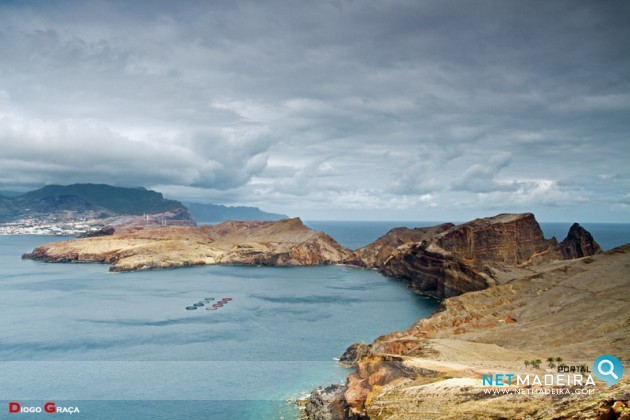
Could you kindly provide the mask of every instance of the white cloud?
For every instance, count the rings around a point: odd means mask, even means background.
[[[54,3],[4,2],[0,6],[0,187],[35,187],[46,183],[99,182],[157,187],[175,198],[257,205],[285,213],[317,215],[317,209],[352,209],[360,219],[362,209],[401,211],[441,219],[445,209],[476,215],[490,207],[503,212],[515,207],[533,211],[572,207],[606,221],[604,210],[616,206],[615,220],[630,220],[630,214],[617,199],[629,190],[628,103],[627,70],[630,66],[628,10],[619,4],[582,1],[541,2],[536,8],[520,3],[483,4],[401,0],[394,3],[249,1],[237,2],[119,2],[95,0],[79,4],[63,0]]]
[[[495,191],[508,191],[518,188],[517,183],[513,182],[499,181],[498,178],[499,172],[510,165],[512,161],[510,154],[506,153],[501,153],[491,156],[487,163],[483,164],[478,163],[471,166],[465,171],[461,177],[453,182],[452,188],[457,191],[466,191],[484,193]]]

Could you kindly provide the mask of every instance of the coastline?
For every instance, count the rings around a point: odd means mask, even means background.
[[[430,417],[444,418],[480,416],[488,417],[577,418],[593,418],[613,412],[612,406],[627,407],[630,390],[630,381],[626,375],[616,386],[608,387],[598,381],[588,396],[545,394],[546,387],[533,387],[528,398],[516,393],[522,391],[513,387],[513,394],[486,394],[481,378],[489,372],[509,372],[525,375],[552,375],[556,371],[547,367],[536,369],[523,365],[526,360],[545,359],[549,356],[560,357],[569,364],[590,366],[595,356],[602,354],[613,354],[625,361],[630,359],[627,321],[622,316],[630,310],[630,300],[619,297],[627,285],[624,268],[630,261],[630,243],[602,254],[568,261],[558,261],[542,264],[525,276],[515,271],[516,276],[505,284],[443,300],[439,308],[429,317],[419,321],[407,330],[387,334],[368,344],[355,343],[340,357],[355,366],[345,385],[316,389],[305,404],[305,418],[374,419]],[[607,309],[596,314],[588,309],[605,305]],[[592,276],[606,281],[598,285],[591,281]],[[574,393],[580,390],[579,385],[566,388]],[[559,295],[568,299],[568,305],[558,300]],[[566,290],[574,290],[571,297],[566,295]],[[597,290],[597,298],[593,298],[592,290]],[[440,405],[436,412],[436,399]]]
[[[94,252],[94,243],[118,246],[120,240],[132,240],[132,247],[185,241],[188,245],[184,248],[175,248],[177,252],[188,252],[210,237],[212,246],[230,256],[228,260],[214,254],[212,262],[200,260],[199,264],[299,265],[323,264],[341,264],[377,270],[386,275],[406,281],[416,293],[445,299],[435,313],[406,331],[386,335],[367,345],[350,347],[340,360],[357,368],[350,374],[345,386],[315,390],[304,404],[306,414],[314,418],[335,406],[347,418],[380,418],[374,410],[405,411],[405,405],[392,406],[382,402],[382,398],[397,398],[401,381],[412,381],[414,387],[428,387],[444,397],[456,390],[476,388],[483,369],[510,369],[516,372],[525,358],[544,357],[532,350],[526,351],[527,343],[518,351],[505,348],[495,337],[487,343],[472,344],[462,338],[473,329],[493,330],[522,323],[521,315],[498,311],[488,314],[487,305],[472,312],[464,305],[466,316],[461,316],[460,300],[473,299],[472,307],[489,299],[487,293],[502,293],[506,288],[514,294],[514,285],[524,279],[529,281],[547,276],[549,272],[557,273],[571,271],[580,262],[586,266],[604,256],[590,234],[575,223],[563,241],[545,239],[532,214],[502,215],[458,225],[446,224],[428,228],[396,228],[366,247],[353,251],[343,248],[327,235],[307,229],[297,218],[278,222],[235,223],[198,228],[185,227],[134,231],[58,243],[50,248],[39,248],[29,257],[46,261],[52,249],[52,262],[81,261],[118,262],[107,249]],[[178,265],[168,261],[160,266],[145,263],[128,266],[134,269],[172,268],[189,264],[185,260]],[[270,235],[288,241],[288,247],[278,242],[271,248],[267,245]],[[491,358],[483,363],[470,363],[460,357]],[[469,400],[479,398],[479,390],[469,394]],[[516,295],[528,296],[528,288],[523,288]],[[336,252],[325,257],[320,252],[332,249]],[[164,260],[163,248],[159,249],[160,260]],[[444,314],[448,314],[447,320],[440,324]],[[449,329],[451,335],[439,336]],[[510,295],[498,298],[504,302]]]

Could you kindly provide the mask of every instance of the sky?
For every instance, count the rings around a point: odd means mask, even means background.
[[[24,191],[51,184],[86,182],[149,187],[177,200],[253,206],[310,220],[465,220],[508,212],[534,212],[540,221],[630,222],[630,2],[618,0],[580,1],[441,0],[263,1],[0,1],[0,191]]]

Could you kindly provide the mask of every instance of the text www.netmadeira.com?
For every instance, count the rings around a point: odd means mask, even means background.
[[[503,395],[507,394],[534,395],[563,395],[572,394],[589,395],[594,393],[594,389],[590,388],[577,388],[575,389],[563,388],[495,388],[488,388],[483,390],[484,394],[489,395]]]

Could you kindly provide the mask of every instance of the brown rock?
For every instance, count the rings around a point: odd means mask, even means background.
[[[340,358],[340,364],[349,367],[355,365],[357,361],[368,355],[370,350],[370,346],[363,342],[357,342],[348,347],[344,353]]]
[[[553,238],[547,241],[532,213],[519,214],[502,214],[489,218],[479,219],[459,225],[445,224],[432,227],[412,229],[400,228],[394,229],[368,246],[355,251],[353,258],[361,265],[378,269],[385,275],[407,279],[416,291],[439,298],[445,298],[493,286],[502,280],[498,276],[505,268],[530,266],[558,259],[566,259],[592,255],[602,251],[588,232],[576,224],[571,229],[567,238],[560,244]]]
[[[362,379],[356,374],[352,374],[348,376],[347,388],[344,394],[344,398],[350,407],[353,408],[353,412],[361,412],[363,408],[363,404],[367,395],[367,380]]]
[[[557,246],[557,251],[561,254],[563,259],[571,259],[594,255],[602,252],[601,248],[597,242],[596,243],[591,234],[578,224],[574,223],[571,227],[566,238]]]
[[[444,231],[454,226],[451,222],[431,227],[421,227],[412,229],[401,227],[392,229],[386,234],[367,246],[356,250],[353,260],[355,264],[373,268],[381,268],[387,259],[389,259],[398,247],[402,245],[419,242],[427,240]]]
[[[78,239],[39,246],[32,252],[22,257],[49,262],[99,262],[112,263],[110,271],[131,271],[210,264],[240,264],[285,266],[294,265],[312,265],[340,263],[350,256],[351,252],[323,233],[312,230],[303,225],[300,219],[287,219],[275,222],[228,222],[213,226],[191,227],[148,227],[143,229],[129,228],[117,229],[113,235]]]
[[[500,354],[505,354],[520,367],[524,360],[544,359],[551,349],[565,360],[589,360],[596,354],[615,354],[623,360],[630,358],[630,339],[627,316],[630,304],[626,291],[628,283],[627,268],[630,261],[630,244],[589,258],[588,265],[578,261],[554,261],[506,271],[511,277],[511,281],[493,287],[444,300],[437,311],[430,317],[420,321],[407,330],[380,337],[370,346],[370,354],[359,361],[352,381],[355,398],[349,403],[355,412],[382,418],[414,418],[421,412],[430,417],[433,409],[443,418],[498,417],[518,417],[526,414],[534,418],[621,418],[628,413],[623,396],[628,395],[630,383],[625,378],[615,387],[596,389],[595,395],[525,399],[521,398],[498,397],[496,401],[488,399],[478,385],[481,374],[486,373]],[[425,391],[424,384],[441,379],[416,369],[412,371],[387,365],[386,358],[394,353],[407,364],[414,365],[426,363],[430,366],[445,361],[469,366],[455,373],[453,365],[445,364],[445,373],[455,384],[453,389],[439,381]],[[453,401],[437,408],[433,404],[438,400]],[[599,401],[603,401],[598,413],[595,403]],[[476,378],[474,382],[463,382],[464,378]],[[494,367],[503,372],[506,367]]]

